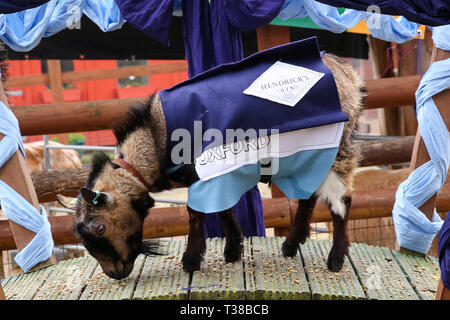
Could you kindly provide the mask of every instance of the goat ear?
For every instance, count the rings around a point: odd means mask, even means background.
[[[154,206],[155,202],[153,198],[151,198],[148,192],[144,192],[138,199],[132,201],[131,203],[134,208],[139,214],[142,218],[146,217],[148,213],[148,210]]]
[[[56,197],[58,202],[65,208],[75,210],[76,208],[77,203],[78,199],[77,198],[67,197],[60,194],[57,194]]]
[[[87,203],[93,206],[101,206],[107,204],[108,200],[108,194],[98,191],[94,191],[90,189],[83,187],[80,191],[83,198]]]

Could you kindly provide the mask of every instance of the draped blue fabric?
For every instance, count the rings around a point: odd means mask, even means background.
[[[347,9],[341,14],[337,8],[311,0],[286,0],[279,14],[280,19],[302,18],[310,17],[312,21],[321,27],[332,32],[339,33],[343,32],[357,25],[361,20],[365,19],[367,27],[373,36],[382,40],[400,43],[413,39],[417,32],[418,24],[407,20],[403,17],[395,18],[389,15],[381,14],[370,12]]]
[[[42,38],[51,36],[66,28],[77,28],[76,24],[84,14],[97,24],[102,31],[112,31],[120,28],[125,22],[114,0],[52,0],[42,5],[32,9],[10,14],[4,14],[0,15],[0,39],[4,42],[11,48],[16,51],[26,52],[31,50],[38,45]]]
[[[450,212],[448,212],[446,218],[440,231],[438,235],[438,255],[441,273],[441,278],[444,285],[448,288],[450,288]]]
[[[396,200],[393,210],[393,218],[398,241],[400,246],[421,253],[427,253],[437,232],[441,228],[443,223],[435,209],[432,221],[428,220],[418,208],[422,205],[432,196],[440,191],[445,181],[450,162],[450,140],[448,130],[433,100],[433,96],[445,90],[450,89],[450,59],[434,62],[424,75],[416,92],[416,107],[419,130],[430,156],[430,160],[413,171],[406,181],[400,184],[396,194]],[[437,47],[444,50],[450,51],[450,25],[438,27],[432,27],[433,39]]]
[[[346,10],[341,15],[337,8],[312,0],[281,0],[251,1],[221,0],[207,1],[201,0],[184,7],[183,11],[188,15],[190,11],[200,8],[199,17],[210,18],[211,26],[202,30],[206,38],[215,40],[206,47],[191,43],[193,47],[201,50],[219,48],[226,50],[223,55],[228,58],[233,53],[234,47],[240,40],[233,28],[237,30],[253,29],[269,22],[278,15],[281,19],[309,17],[320,27],[333,32],[343,32],[365,19],[373,36],[388,41],[401,43],[411,39],[416,35],[418,24],[401,17],[396,19],[389,15],[383,14],[376,14],[350,9]],[[104,31],[113,31],[121,27],[125,21],[154,38],[165,44],[169,44],[169,29],[172,15],[180,15],[181,0],[140,1],[139,0],[52,0],[38,7],[10,14],[0,15],[0,38],[14,50],[19,51],[29,51],[39,44],[42,37],[48,37],[68,27],[72,28],[79,20],[84,13]],[[211,35],[212,31],[217,32],[230,32],[217,36]],[[229,49],[226,45],[227,41],[233,44]],[[199,73],[192,70],[191,75]]]
[[[132,0],[115,0],[125,20],[131,25],[147,34],[149,36],[169,46],[169,29],[173,12],[173,0],[146,1]]]
[[[12,13],[16,12],[21,11],[39,6],[51,0],[0,0],[0,14],[8,13]]]
[[[41,205],[41,214],[27,201],[4,182],[0,180],[0,203],[3,211],[7,218],[28,229],[36,233],[36,235],[30,243],[16,255],[15,260],[18,265],[26,272],[38,263],[46,260],[51,256],[54,245],[47,216]],[[0,100],[0,131],[4,136],[0,143],[0,168],[19,150],[25,155],[20,132],[17,120],[11,111]]]
[[[244,0],[210,1],[206,0],[183,0],[182,5],[186,56],[188,60],[190,77],[221,64],[237,61],[243,58],[242,41],[240,31],[257,27],[267,24],[277,16],[285,0],[260,0],[254,1]],[[234,215],[244,234],[248,235],[265,236],[265,231],[261,196],[258,189],[254,187],[244,194],[233,210]],[[205,233],[207,237],[224,236],[219,219],[218,214],[207,214],[205,221]]]
[[[320,2],[337,7],[342,7],[364,11],[366,11],[369,6],[374,5],[379,6],[381,13],[389,15],[401,15],[411,21],[430,26],[436,26],[445,25],[450,23],[450,1],[446,0],[418,1],[416,0],[317,0]]]

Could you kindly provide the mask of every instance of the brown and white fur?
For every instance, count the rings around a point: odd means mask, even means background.
[[[166,173],[165,162],[167,138],[165,120],[158,94],[152,96],[147,105],[132,109],[127,119],[114,130],[118,141],[117,155],[129,163],[141,174],[147,186],[131,173],[108,159],[105,155],[97,156],[94,160],[89,180],[75,203],[70,204],[66,197],[59,197],[60,203],[76,209],[74,232],[85,245],[87,249],[98,261],[107,275],[117,279],[125,277],[132,271],[135,260],[139,253],[145,252],[142,239],[143,222],[148,210],[154,203],[148,192],[157,192],[171,187],[169,179],[189,185],[194,172],[188,169],[170,178]],[[298,252],[298,243],[304,243],[310,234],[309,224],[313,209],[318,200],[323,200],[329,205],[334,225],[334,243],[328,258],[328,268],[333,271],[338,271],[342,268],[344,257],[348,252],[347,219],[351,202],[352,174],[357,164],[357,152],[353,143],[354,136],[358,129],[358,118],[362,109],[363,91],[362,83],[351,66],[335,56],[325,54],[323,58],[324,62],[334,74],[342,107],[350,119],[345,125],[342,140],[334,165],[320,188],[308,199],[299,201],[299,207],[289,235],[281,248],[285,256],[293,256]],[[203,254],[206,248],[203,225],[205,214],[194,210],[188,207],[190,228],[187,247],[182,259],[184,270],[188,272],[199,270]],[[227,239],[224,254],[226,262],[233,262],[240,259],[242,251],[242,235],[230,210],[218,213]],[[96,195],[95,191],[99,191],[96,204],[92,203]]]

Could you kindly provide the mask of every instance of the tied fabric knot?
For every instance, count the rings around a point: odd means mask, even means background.
[[[393,219],[399,245],[404,248],[425,254],[427,253],[437,232],[441,229],[443,222],[434,208],[432,221],[428,220],[418,208],[424,204],[429,198],[440,191],[445,181],[450,161],[450,142],[448,130],[433,100],[433,96],[450,88],[450,58],[432,64],[422,79],[416,94],[417,118],[420,132],[430,156],[430,160],[413,171],[406,181],[400,184],[396,194],[396,200],[393,210]],[[433,28],[433,39],[437,47],[444,50],[450,50],[450,25]]]
[[[46,260],[51,256],[54,246],[51,231],[50,224],[47,218],[47,214],[42,206],[40,207],[41,213],[20,195],[4,182],[0,180],[0,203],[3,211],[7,218],[24,227],[32,231],[36,234],[32,241],[16,255],[15,260],[25,273],[38,263]],[[4,136],[0,143],[0,168],[20,149],[25,158],[25,153],[17,120],[14,116],[12,112],[4,103],[0,101],[0,131]]]

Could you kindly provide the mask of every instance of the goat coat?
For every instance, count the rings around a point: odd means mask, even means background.
[[[167,152],[166,163],[169,173],[186,164],[194,164],[199,180],[190,185],[188,205],[195,210],[208,213],[226,210],[235,205],[243,194],[257,184],[261,176],[268,177],[290,198],[304,199],[309,198],[325,179],[334,162],[342,135],[344,122],[349,120],[341,108],[337,88],[332,74],[322,61],[316,38],[314,37],[259,52],[235,63],[224,64],[200,74],[169,89],[159,92],[167,129]]]

